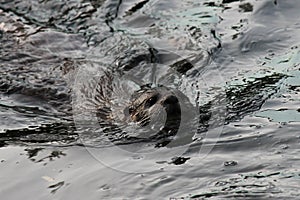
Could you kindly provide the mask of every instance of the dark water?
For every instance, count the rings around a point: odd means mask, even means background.
[[[299,134],[300,120],[299,93],[300,89],[299,18],[300,2],[291,0],[252,0],[152,1],[78,0],[70,1],[36,0],[8,1],[0,0],[0,155],[0,166],[1,170],[0,189],[1,199],[201,199],[298,199],[300,186],[299,154],[300,140]],[[135,124],[124,120],[124,108],[130,101],[131,95],[145,85],[155,87],[162,85],[183,95],[179,102],[189,106],[182,110],[181,122],[178,134],[170,138],[167,143],[155,140],[140,140],[143,130]],[[98,122],[97,106],[109,108],[114,127],[110,129]],[[158,130],[155,125],[150,128],[154,132]]]

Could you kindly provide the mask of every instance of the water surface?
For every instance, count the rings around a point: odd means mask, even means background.
[[[299,135],[300,117],[299,110],[300,64],[299,43],[299,17],[300,2],[289,0],[248,0],[244,1],[232,0],[173,1],[137,0],[120,1],[110,0],[80,0],[68,1],[36,0],[10,1],[0,0],[0,147],[0,165],[1,169],[0,192],[3,199],[183,199],[295,199],[299,194]],[[157,145],[157,141],[136,140],[139,130],[135,124],[122,121],[124,107],[130,102],[131,95],[142,86],[147,84],[153,86],[163,85],[178,91],[184,95],[198,120],[191,119],[183,134],[175,136],[170,143]],[[95,113],[95,105],[108,105],[113,113],[114,122],[118,128],[103,132]],[[105,90],[97,97],[99,87]],[[197,130],[193,129],[196,121]],[[119,129],[127,130],[120,133]]]

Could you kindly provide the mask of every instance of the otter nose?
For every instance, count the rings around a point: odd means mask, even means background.
[[[163,102],[164,105],[173,104],[179,103],[178,102],[178,98],[176,96],[172,95],[171,95],[167,97],[166,97],[164,101]]]

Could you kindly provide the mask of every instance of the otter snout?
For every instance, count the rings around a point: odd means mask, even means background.
[[[176,117],[180,116],[181,112],[181,111],[178,98],[174,95],[172,94],[167,96],[162,99],[161,104],[165,109],[167,113],[168,117]]]

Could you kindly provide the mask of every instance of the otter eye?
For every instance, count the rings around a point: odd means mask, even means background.
[[[150,98],[146,101],[145,105],[146,107],[150,107],[154,105],[157,101],[157,96],[154,96]]]
[[[134,108],[133,107],[129,107],[128,111],[130,115],[131,114],[132,114],[134,110]]]

